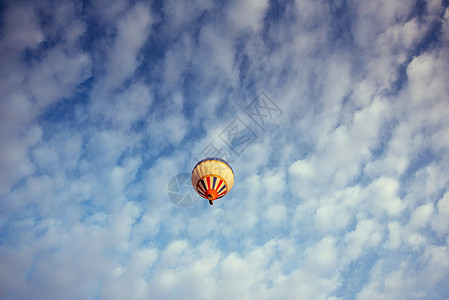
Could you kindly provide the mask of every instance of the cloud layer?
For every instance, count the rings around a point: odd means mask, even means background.
[[[0,73],[0,299],[445,299],[449,297],[445,284],[449,278],[449,86],[449,10],[447,1],[288,1],[235,1],[211,4],[201,0],[150,3],[119,1],[84,3],[74,1],[6,3],[1,10]],[[189,207],[177,207],[168,199],[167,186],[173,176],[191,170],[198,159],[213,152],[229,161],[237,177],[232,192],[210,208],[206,200]]]

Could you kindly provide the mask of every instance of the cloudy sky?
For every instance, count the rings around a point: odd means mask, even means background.
[[[449,299],[449,19],[449,0],[358,0],[186,1],[10,1],[0,4],[0,299]],[[197,160],[210,155],[223,157],[233,166],[236,181],[230,194],[210,206],[206,200],[196,198],[186,208],[168,197],[169,181],[178,174],[190,174]],[[179,192],[189,194],[187,184]]]

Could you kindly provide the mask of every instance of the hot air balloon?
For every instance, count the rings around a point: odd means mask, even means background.
[[[230,165],[222,159],[214,157],[206,158],[198,162],[194,168],[191,176],[192,184],[197,193],[202,197],[209,200],[209,204],[212,205],[214,200],[219,199],[226,195],[232,189],[234,182],[234,173]]]

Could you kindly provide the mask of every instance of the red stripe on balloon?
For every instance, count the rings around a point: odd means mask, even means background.
[[[217,192],[218,191],[220,187],[223,182],[221,179],[220,180],[216,188]]]

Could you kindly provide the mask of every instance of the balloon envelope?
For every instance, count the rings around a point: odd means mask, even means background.
[[[197,163],[192,172],[191,181],[192,179],[192,184],[198,194],[202,197],[209,200],[211,205],[213,200],[221,198],[229,192],[233,186],[234,182],[234,173],[230,165],[222,159],[214,157],[210,157],[202,160]]]

